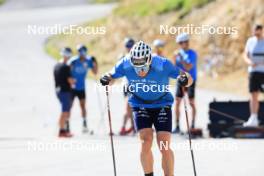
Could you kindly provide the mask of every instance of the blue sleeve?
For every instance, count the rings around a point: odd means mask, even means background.
[[[115,66],[111,71],[110,73],[112,77],[113,78],[115,79],[125,76],[125,71],[123,66],[124,62],[124,61],[122,58]]]
[[[67,61],[67,65],[70,66],[72,66],[74,61],[74,58],[73,57],[71,58]]]
[[[168,77],[175,78],[175,80],[178,76],[180,72],[180,69],[174,65],[168,60],[166,60],[165,63],[164,68],[167,72],[168,73]]]
[[[187,64],[191,64],[195,65],[196,63],[197,55],[195,51],[191,51],[188,55],[188,56],[185,60],[185,61]]]
[[[94,67],[92,59],[90,58],[91,59],[87,59],[88,68],[93,68]]]

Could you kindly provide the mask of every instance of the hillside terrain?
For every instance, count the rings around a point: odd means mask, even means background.
[[[47,52],[56,58],[59,58],[59,48],[68,45],[75,48],[76,44],[83,43],[88,45],[91,54],[97,57],[101,66],[101,73],[109,69],[118,59],[119,54],[124,52],[123,43],[124,37],[131,36],[139,40],[143,40],[149,43],[158,38],[166,41],[165,55],[169,58],[173,58],[173,52],[178,49],[175,40],[176,33],[167,34],[161,33],[161,25],[166,27],[173,28],[190,25],[197,26],[208,25],[208,26],[232,28],[235,32],[228,34],[213,34],[205,33],[197,35],[193,34],[191,37],[191,47],[198,51],[199,59],[199,87],[213,89],[246,95],[247,89],[247,77],[246,66],[243,61],[243,52],[245,43],[247,39],[251,34],[252,26],[257,23],[264,24],[264,0],[256,0],[252,1],[244,0],[231,1],[227,0],[168,0],[164,1],[154,0],[136,0],[132,1],[126,0],[121,0],[119,4],[112,14],[106,18],[82,25],[83,27],[92,26],[96,28],[105,27],[106,31],[105,35],[79,35],[75,34],[69,35],[59,35],[50,37],[45,47]]]

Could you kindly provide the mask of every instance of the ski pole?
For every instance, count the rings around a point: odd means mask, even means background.
[[[97,128],[98,132],[101,128],[103,124],[105,127],[105,122],[104,124],[105,118],[104,118],[106,111],[106,104],[103,105],[100,94],[98,87],[96,87],[96,91],[95,89],[97,95],[98,103],[100,114],[100,118]],[[96,86],[97,86],[97,82],[95,81]],[[105,129],[104,127],[103,129]]]
[[[185,97],[185,92],[184,87],[182,87],[183,97],[184,105],[186,120],[188,135],[189,141],[189,145],[192,159],[192,163],[193,167],[194,176],[197,176],[195,163],[194,154],[192,146],[191,134],[190,131],[189,122],[187,108]]]
[[[111,146],[112,152],[113,163],[114,171],[114,176],[116,176],[117,175],[116,170],[116,166],[115,153],[113,139],[112,125],[111,118],[110,106],[109,97],[109,93],[108,86],[107,84],[106,89],[107,104],[108,116],[109,123],[110,135]]]
[[[242,119],[232,115],[222,112],[212,108],[209,108],[209,111],[213,112],[219,115],[221,115],[227,118],[234,120],[238,122],[242,122],[240,123],[246,122],[246,121]]]

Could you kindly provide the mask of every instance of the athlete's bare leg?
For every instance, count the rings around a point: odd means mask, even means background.
[[[189,98],[189,103],[192,110],[192,122],[191,127],[194,128],[195,126],[196,111],[196,107],[195,100],[194,98]]]
[[[258,114],[259,108],[259,103],[258,98],[259,92],[253,92],[249,95],[251,95],[250,98],[250,108],[251,114]]]
[[[180,107],[182,99],[183,98],[177,97],[176,98],[175,108],[176,122],[176,127],[179,127],[180,113]]]
[[[60,116],[59,123],[59,124],[60,129],[64,129],[67,127],[65,125],[67,121],[69,118],[70,113],[68,112],[62,112]]]
[[[86,105],[86,100],[84,99],[80,99],[80,100],[81,114],[83,118],[86,118],[87,113],[85,105]]]
[[[152,153],[151,149],[153,140],[153,129],[151,128],[144,128],[146,129],[142,129],[139,131],[139,135],[141,142],[141,153],[140,155],[141,159],[141,163],[145,174],[152,173],[153,171],[153,164],[154,162]]]
[[[162,131],[157,133],[157,141],[160,151],[162,155],[162,166],[164,173],[165,176],[173,176],[174,174],[174,156],[173,152],[170,147],[171,139],[171,133],[169,132],[164,132]]]
[[[129,133],[134,130],[134,125],[132,115],[132,110],[128,102],[128,100],[126,97],[126,112],[124,116],[123,121],[122,127],[120,133],[122,135],[128,134]],[[131,122],[131,126],[127,131],[126,129],[127,123],[129,119]]]

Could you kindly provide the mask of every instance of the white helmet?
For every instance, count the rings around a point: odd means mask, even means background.
[[[130,58],[131,64],[135,67],[139,67],[146,66],[151,64],[151,47],[143,42],[144,41],[139,41],[133,46],[130,52]]]
[[[184,42],[188,41],[189,39],[189,35],[186,33],[182,33],[180,34],[176,37],[176,41],[177,43]]]
[[[153,46],[156,47],[164,47],[165,46],[165,42],[163,40],[157,39],[153,41]]]

